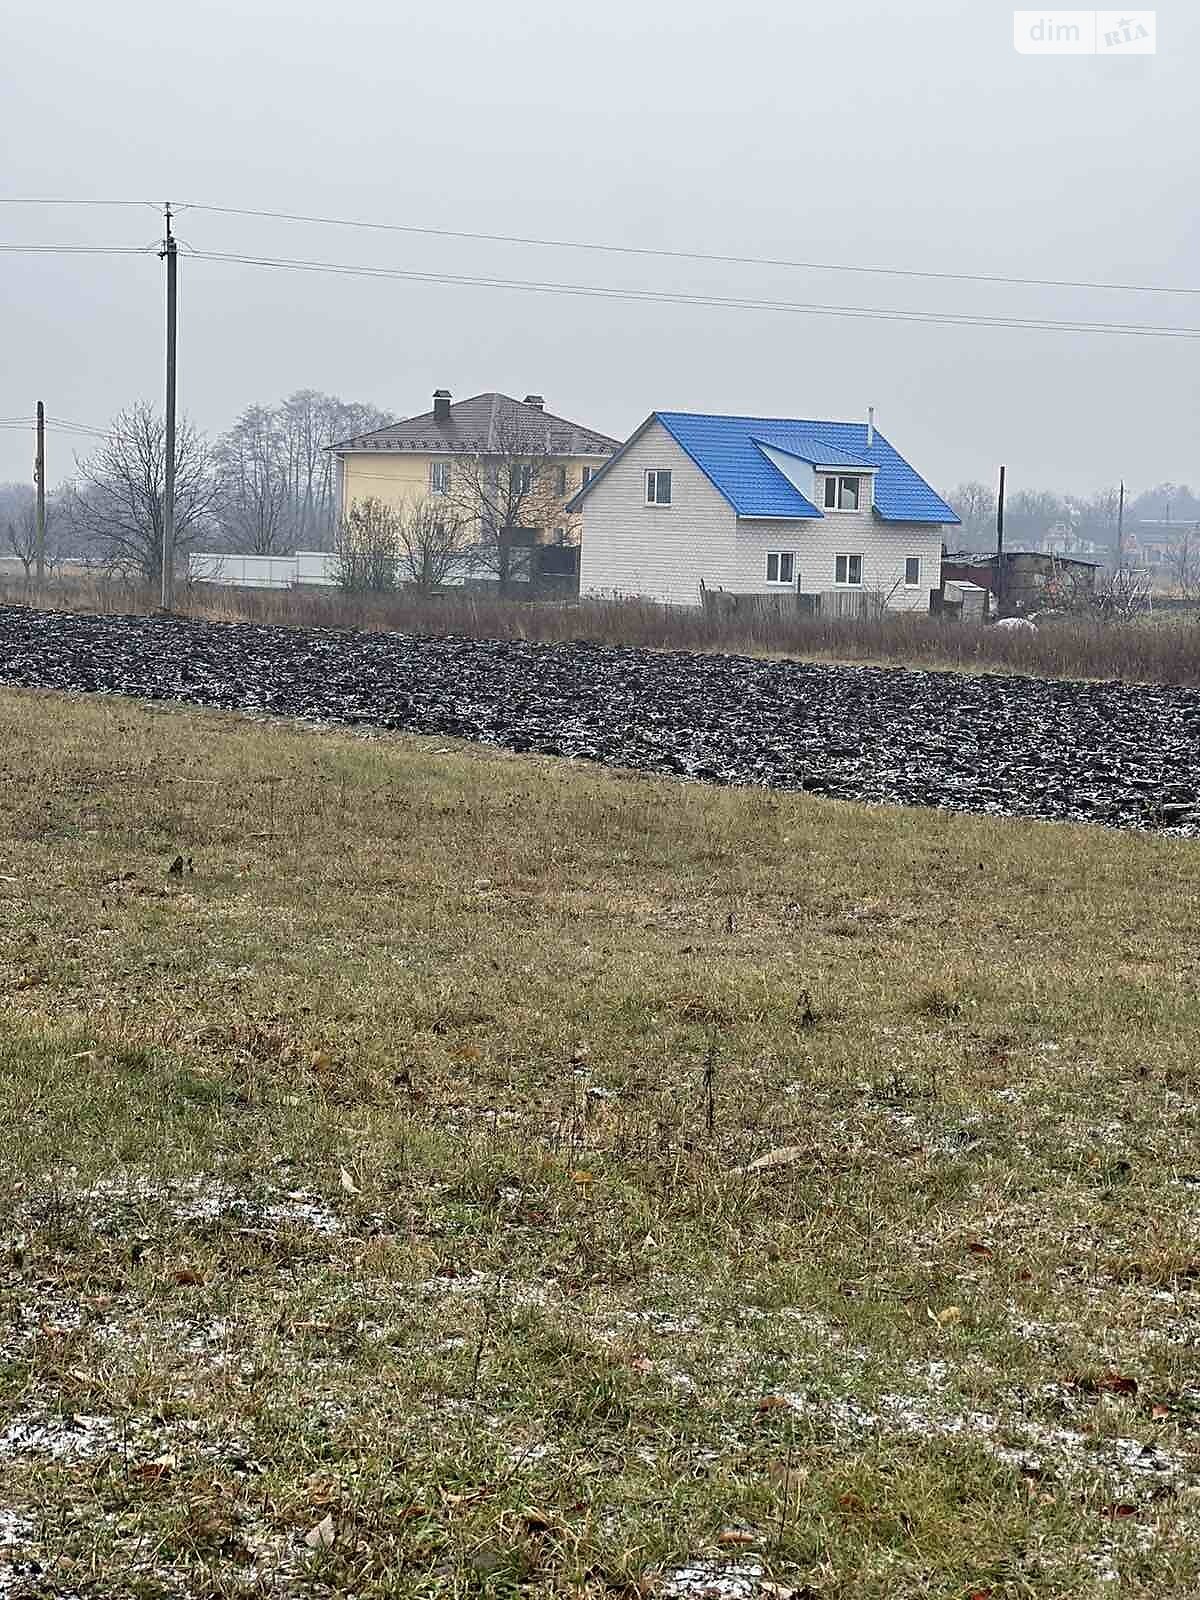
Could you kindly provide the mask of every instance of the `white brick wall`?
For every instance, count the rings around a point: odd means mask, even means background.
[[[657,421],[614,466],[584,502],[581,559],[581,595],[634,595],[673,604],[698,605],[700,583],[738,593],[781,593],[781,587],[766,582],[766,554],[771,551],[794,551],[800,590],[819,593],[835,588],[835,556],[843,554],[863,556],[863,589],[888,596],[891,608],[928,611],[930,591],[940,583],[941,526],[880,522],[868,507],[859,512],[827,512],[821,520],[781,521],[738,519],[725,499]],[[645,471],[666,466],[673,472],[671,507],[645,507]],[[914,555],[922,561],[919,587],[905,587],[905,560]]]
[[[583,596],[638,596],[676,605],[699,605],[699,580],[715,587],[731,587],[736,518],[730,505],[656,420],[612,468],[583,503],[580,589]],[[645,506],[645,471],[659,466],[672,471],[672,504],[668,507]]]
[[[941,525],[884,523],[867,510],[860,512],[827,512],[822,520],[778,521],[738,520],[734,563],[728,587],[739,592],[779,592],[778,587],[766,583],[766,554],[771,551],[795,551],[798,586],[804,592],[822,593],[835,587],[835,557],[840,554],[863,556],[863,589],[889,596],[890,608],[928,611],[930,591],[939,586],[943,530]],[[905,588],[905,560],[912,555],[921,559],[919,587]]]

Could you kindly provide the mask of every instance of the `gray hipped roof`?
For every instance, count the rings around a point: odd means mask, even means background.
[[[331,447],[338,452],[368,451],[500,455],[529,453],[569,456],[609,456],[619,447],[620,441],[551,414],[540,408],[498,393],[485,393],[451,405],[448,420],[438,421],[432,411],[341,442]]]

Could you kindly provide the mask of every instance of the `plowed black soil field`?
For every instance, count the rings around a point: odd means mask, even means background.
[[[97,693],[431,734],[718,783],[762,785],[860,801],[910,804],[1200,834],[1200,691],[1160,687],[937,673],[599,647],[214,624],[174,618],[89,616],[0,607],[0,682],[15,686]]]

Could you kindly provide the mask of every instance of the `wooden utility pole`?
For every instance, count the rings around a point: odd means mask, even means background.
[[[1002,464],[999,469],[999,483],[996,526],[997,530],[997,571],[996,584],[997,614],[1002,616],[1005,586],[1004,561],[1004,520],[1006,467]]]
[[[1118,573],[1122,570],[1123,560],[1123,529],[1125,494],[1125,486],[1122,478],[1119,488],[1119,496],[1116,547],[1116,569]]]
[[[35,568],[37,593],[40,598],[44,586],[45,566],[45,422],[44,403],[38,400],[36,410],[36,450],[35,473],[36,499],[36,519]]]
[[[166,368],[165,457],[161,589],[161,607],[169,612],[173,607],[175,544],[176,412],[176,356],[177,342],[176,245],[171,226],[171,209],[168,201],[165,210],[165,240],[159,257],[166,259]]]

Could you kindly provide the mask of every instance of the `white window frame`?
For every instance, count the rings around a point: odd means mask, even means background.
[[[599,469],[589,465],[583,465],[581,472],[581,487],[586,487]]]
[[[835,554],[835,566],[834,587],[844,587],[859,588],[863,587],[863,570],[864,558],[862,553],[847,552]],[[851,566],[853,562],[857,563],[858,576],[856,580],[850,577]],[[845,564],[846,577],[841,578],[837,577],[840,562]]]
[[[766,575],[765,582],[773,587],[796,587],[796,553],[792,551],[768,551],[766,555]],[[784,561],[788,564],[788,575],[785,579],[781,574]],[[777,577],[771,578],[771,565],[774,561],[776,565]]]
[[[530,494],[534,486],[534,468],[531,463],[518,463],[510,464],[509,471],[509,489],[510,495],[515,496]]]
[[[661,508],[672,506],[672,469],[646,469],[644,479],[645,504],[649,507]],[[667,493],[665,499],[659,497],[658,490],[664,478]]]
[[[823,510],[852,514],[860,512],[864,507],[863,476],[859,474],[827,474],[824,479],[823,502]],[[856,485],[855,495],[856,503],[853,507],[841,505],[843,486],[852,482]],[[830,505],[829,496],[831,485],[834,493],[834,503]]]
[[[905,588],[919,589],[921,585],[921,571],[922,561],[920,556],[909,555],[905,557],[905,565],[904,584]],[[916,569],[916,579],[910,580],[908,576],[909,566],[915,563]]]
[[[451,462],[435,460],[430,462],[430,494],[440,496],[448,495],[450,491],[451,469]]]
[[[568,484],[568,474],[566,464],[560,464],[557,468],[556,476],[557,488],[557,492],[560,498],[566,495]]]

